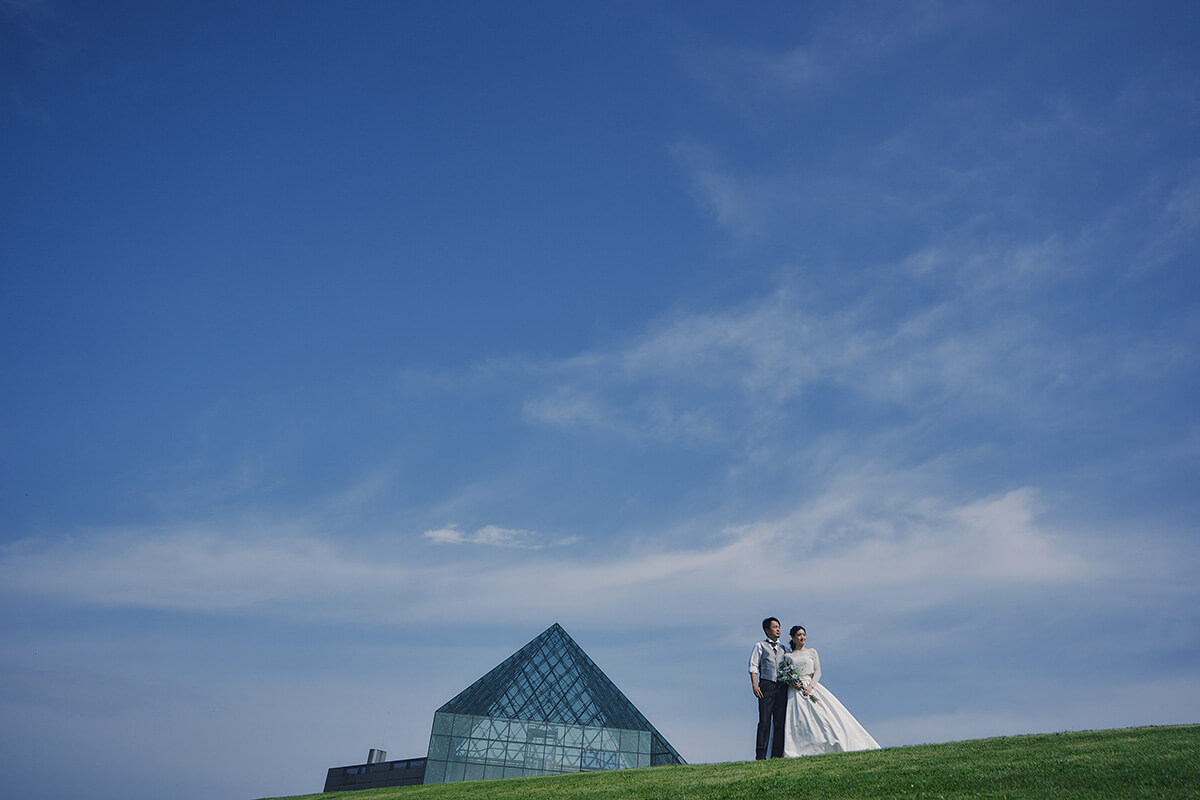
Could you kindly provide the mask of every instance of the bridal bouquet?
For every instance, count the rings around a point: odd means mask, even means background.
[[[796,666],[785,659],[780,665],[778,669],[776,679],[781,682],[792,683],[800,681],[803,677]]]
[[[777,673],[777,680],[790,684],[795,683],[799,683],[802,689],[807,689],[811,682],[809,677],[802,674],[794,664],[785,660],[780,666]],[[809,694],[809,699],[814,703],[818,702],[818,698]]]

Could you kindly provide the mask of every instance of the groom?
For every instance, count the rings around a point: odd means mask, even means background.
[[[757,641],[750,656],[749,665],[750,680],[754,694],[758,698],[759,712],[756,741],[756,760],[766,759],[769,739],[772,758],[783,756],[784,728],[787,699],[787,684],[775,680],[784,655],[789,649],[780,643],[781,627],[779,620],[769,616],[762,624],[766,639]]]

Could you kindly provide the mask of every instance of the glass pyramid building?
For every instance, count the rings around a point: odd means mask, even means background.
[[[480,779],[528,776],[687,763],[575,642],[557,622],[435,712],[424,780],[426,784]]]

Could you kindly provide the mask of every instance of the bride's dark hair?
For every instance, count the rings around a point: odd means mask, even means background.
[[[795,625],[790,629],[789,633],[789,637],[794,638],[797,631],[799,630],[803,630],[807,633],[806,629],[800,625]]]

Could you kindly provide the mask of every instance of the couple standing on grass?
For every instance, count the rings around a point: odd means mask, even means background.
[[[771,757],[792,757],[838,752],[879,749],[879,745],[830,691],[820,685],[821,671],[817,650],[806,647],[806,630],[797,624],[790,629],[790,646],[779,643],[782,628],[778,619],[770,616],[761,623],[767,638],[756,643],[750,657],[749,668],[751,684],[759,706],[759,717],[756,742],[756,759],[767,759],[769,744]]]

